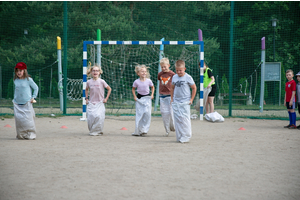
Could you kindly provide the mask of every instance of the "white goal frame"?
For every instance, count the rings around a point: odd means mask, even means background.
[[[203,120],[203,113],[204,109],[203,108],[203,82],[204,74],[203,76],[204,56],[204,42],[202,41],[83,41],[83,83],[82,104],[82,118],[79,119],[82,120],[86,120],[86,106],[85,93],[87,78],[87,45],[199,45],[199,49],[200,71],[200,98],[199,96],[200,104],[200,120]]]

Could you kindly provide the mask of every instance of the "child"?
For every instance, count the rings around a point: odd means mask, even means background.
[[[298,111],[299,115],[300,113],[300,70],[296,75],[297,80],[298,82],[296,86],[296,92],[297,97]],[[300,129],[300,125],[296,127],[298,128],[299,129]]]
[[[209,89],[211,86],[211,90],[208,96],[205,107],[206,109],[206,113],[213,113],[214,111],[214,102],[213,102],[217,88],[216,86],[214,77],[211,69],[204,63],[204,67],[203,68],[204,72],[204,76],[203,87]],[[199,66],[200,68],[200,63]]]
[[[190,116],[190,107],[195,97],[197,88],[193,79],[190,75],[185,72],[186,68],[185,66],[185,62],[181,60],[178,60],[175,65],[176,71],[176,75],[174,75],[172,79],[171,94],[171,99],[175,122],[175,129],[177,141],[184,143],[189,141],[192,135]],[[190,87],[193,90],[191,95]]]
[[[104,80],[100,78],[100,76],[103,72],[100,66],[93,66],[88,70],[87,75],[92,75],[92,79],[88,80],[86,86],[85,94],[86,98],[87,110],[87,116],[88,128],[90,132],[89,135],[94,136],[96,136],[103,135],[103,131],[105,115],[105,108],[104,103],[106,103],[109,97],[111,92],[111,88]],[[106,98],[104,98],[104,88],[108,89]],[[88,99],[88,93],[90,89],[90,95]]]
[[[168,58],[164,58],[160,60],[160,64],[162,71],[158,73],[159,88],[160,106],[161,113],[164,125],[166,132],[166,136],[168,136],[170,131],[175,131],[174,126],[174,120],[172,108],[170,103],[171,101],[171,93],[172,77],[176,74],[168,68],[170,67],[170,66]]]
[[[15,87],[13,103],[14,103],[14,112],[17,135],[16,138],[19,139],[25,139],[32,140],[36,139],[36,133],[35,124],[34,120],[35,114],[32,104],[36,102],[35,99],[38,93],[38,87],[28,73],[26,64],[24,62],[20,62],[16,64],[15,68],[14,83]],[[31,93],[33,89],[33,94]]]
[[[140,78],[135,80],[133,84],[132,91],[132,93],[136,102],[136,109],[135,128],[135,132],[131,134],[134,136],[142,136],[146,134],[149,130],[150,125],[151,121],[151,115],[152,103],[151,101],[154,97],[154,86],[152,82],[149,78],[150,78],[150,75],[146,66],[144,65],[139,65],[135,67],[135,71]],[[149,95],[149,87],[151,87],[151,98]],[[135,89],[137,89],[137,96],[135,93]]]
[[[295,105],[296,99],[295,95],[296,93],[296,83],[293,79],[294,75],[292,70],[290,69],[286,71],[286,78],[289,80],[286,82],[285,91],[284,106],[286,106],[288,110],[290,123],[286,126],[283,127],[285,128],[294,129],[298,128],[296,126],[296,116],[295,109],[296,103]]]

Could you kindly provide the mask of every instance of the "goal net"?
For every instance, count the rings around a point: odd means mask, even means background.
[[[83,62],[83,81],[81,94],[82,96],[82,120],[86,119],[86,108],[85,95],[86,81],[91,77],[87,77],[86,73],[88,68],[92,65],[98,64],[96,57],[97,57],[96,46],[101,44],[101,50],[100,61],[103,72],[101,78],[105,80],[112,89],[112,91],[108,101],[106,104],[106,113],[114,115],[135,115],[135,102],[132,95],[132,84],[138,77],[134,70],[137,64],[143,64],[149,67],[150,77],[155,86],[156,92],[158,89],[157,75],[160,70],[160,66],[159,63],[160,59],[165,57],[170,60],[170,69],[175,72],[175,62],[179,59],[184,60],[186,64],[186,72],[192,76],[197,86],[198,91],[194,103],[195,104],[199,98],[200,90],[200,76],[199,61],[203,67],[204,60],[204,47],[202,41],[150,41],[84,41]],[[155,95],[153,103],[154,114],[160,114],[159,109],[158,93],[155,92]],[[196,111],[191,105],[192,113],[196,113]],[[200,109],[200,119],[202,113]]]

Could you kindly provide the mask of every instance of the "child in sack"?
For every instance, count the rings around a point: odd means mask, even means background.
[[[152,100],[154,97],[154,91],[155,89],[153,83],[150,78],[150,74],[146,66],[144,65],[139,65],[135,67],[135,71],[140,78],[135,80],[132,87],[132,92],[134,99],[136,102],[136,107],[135,128],[135,132],[131,134],[134,136],[142,136],[148,133],[150,127],[151,119]],[[149,87],[151,87],[151,97],[149,91]],[[137,94],[136,96],[135,90],[137,90]]]
[[[160,105],[160,109],[164,125],[166,132],[166,136],[168,136],[170,132],[171,131],[175,131],[174,118],[171,103],[171,92],[172,78],[175,74],[172,70],[168,69],[170,68],[169,58],[164,58],[160,60],[160,64],[162,71],[158,73],[159,89]]]
[[[87,110],[87,118],[88,128],[90,132],[89,134],[92,136],[99,136],[103,135],[103,131],[105,115],[105,108],[104,103],[106,103],[111,93],[111,88],[104,80],[100,78],[100,76],[103,72],[100,66],[93,66],[88,70],[87,75],[91,75],[92,79],[88,80],[86,86],[85,94],[86,98]],[[107,89],[107,94],[105,99],[104,97],[104,92],[105,88]],[[88,99],[88,94],[90,94],[89,98]]]
[[[17,139],[25,139],[32,140],[36,139],[36,131],[35,124],[34,120],[35,114],[32,104],[36,102],[35,99],[38,93],[38,87],[30,76],[27,71],[27,66],[24,62],[20,62],[16,64],[15,68],[14,83],[15,87],[13,103],[14,103],[14,113],[17,135]],[[31,93],[33,89],[33,94]]]
[[[192,104],[195,97],[197,88],[193,79],[190,75],[185,72],[186,68],[185,66],[185,62],[181,60],[178,60],[175,65],[176,71],[176,75],[174,75],[172,79],[171,94],[171,99],[174,116],[175,124],[175,129],[177,141],[183,143],[189,142],[192,135],[191,123],[190,116],[190,105]],[[192,93],[190,90],[191,87]]]

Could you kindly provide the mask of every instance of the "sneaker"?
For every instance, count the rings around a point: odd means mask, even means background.
[[[298,127],[297,125],[297,129],[299,129],[300,131],[300,124]]]
[[[284,126],[284,128],[288,128],[291,127],[291,124],[290,124],[286,126]]]
[[[293,125],[292,125],[288,128],[291,129],[297,129],[297,126]]]

